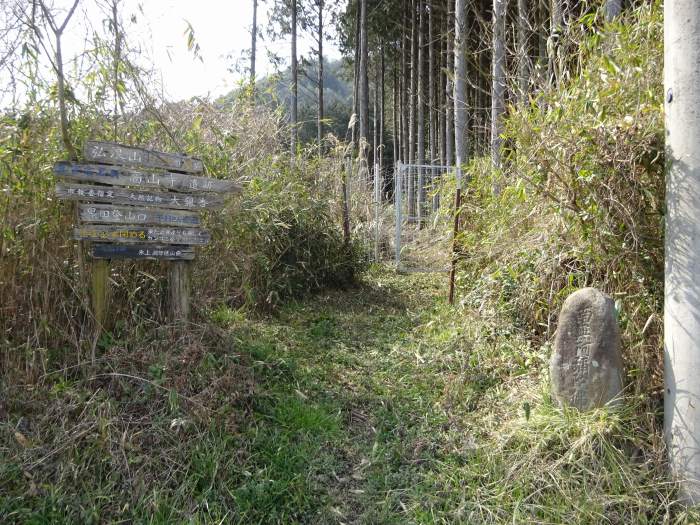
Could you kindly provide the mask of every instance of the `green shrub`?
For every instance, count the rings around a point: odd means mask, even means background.
[[[121,116],[117,137],[107,117],[88,105],[74,107],[71,117],[71,137],[78,150],[86,139],[110,140],[168,151],[183,151],[203,158],[207,176],[240,180],[245,189],[241,196],[231,198],[226,208],[203,219],[213,234],[213,244],[200,250],[193,264],[194,315],[221,307],[274,307],[284,300],[326,287],[349,285],[365,263],[356,243],[343,240],[338,206],[337,161],[320,162],[304,152],[296,159],[296,169],[289,169],[290,161],[284,140],[288,136],[277,112],[242,101],[226,111],[200,100],[161,106],[158,119],[143,111]],[[3,307],[0,317],[0,346],[9,348],[7,366],[14,368],[46,369],[46,354],[55,357],[57,367],[85,359],[91,343],[88,290],[90,261],[83,248],[69,238],[75,212],[72,204],[53,199],[53,162],[65,159],[56,110],[51,101],[43,101],[23,114],[5,115],[0,122],[0,213],[3,219],[0,234],[0,297]],[[109,316],[117,337],[166,320],[166,262],[113,261],[111,265],[112,297]]]
[[[364,268],[365,258],[357,243],[344,241],[338,218],[331,215],[331,194],[304,181],[299,170],[289,170],[286,157],[283,163],[271,164],[267,172],[256,176],[248,183],[242,197],[234,210],[225,217],[219,216],[212,225],[215,229],[215,242],[206,250],[207,264],[219,278],[229,278],[228,291],[221,291],[229,300],[255,306],[274,307],[284,300],[328,287],[342,287],[353,283],[356,275]]]
[[[560,86],[546,90],[524,107],[512,107],[507,119],[505,137],[510,149],[503,173],[494,173],[487,159],[475,159],[467,169],[471,176],[463,210],[464,232],[460,235],[463,300],[481,309],[488,308],[507,319],[540,344],[550,339],[556,326],[556,315],[567,295],[581,286],[596,286],[615,297],[619,309],[628,375],[634,390],[646,393],[657,392],[661,381],[661,325],[663,298],[663,233],[664,165],[662,104],[663,37],[660,5],[655,3],[632,12],[622,21],[602,26],[593,16],[584,18],[578,31],[571,36],[579,42],[579,71]]]

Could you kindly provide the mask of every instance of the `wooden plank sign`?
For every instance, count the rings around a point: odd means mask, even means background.
[[[203,171],[203,165],[202,160],[184,155],[154,151],[132,146],[127,146],[109,142],[86,141],[84,152],[86,161],[116,165],[152,168],[179,171],[190,173],[199,173]]]
[[[241,192],[241,186],[233,181],[216,179],[171,172],[151,172],[126,168],[119,166],[108,166],[96,164],[82,164],[71,162],[57,162],[54,166],[54,174],[59,178],[72,181],[107,184],[114,186],[127,186],[142,189],[170,190],[174,191],[199,193],[204,192],[224,193]]]
[[[73,228],[73,238],[77,240],[94,241],[109,241],[117,243],[154,243],[193,245],[207,245],[210,240],[209,232],[196,228],[172,228],[103,225],[89,225]]]
[[[222,196],[208,194],[192,195],[163,192],[139,191],[122,188],[115,188],[104,186],[76,184],[57,183],[55,189],[58,199],[69,200],[94,201],[115,204],[121,204],[159,207],[186,210],[203,210],[221,208],[225,202]]]
[[[91,242],[91,253],[94,260],[91,284],[93,312],[98,331],[106,319],[108,291],[109,259],[145,259],[171,261],[169,270],[171,319],[179,321],[187,321],[190,293],[188,261],[193,260],[195,255],[193,247],[210,243],[210,233],[200,228],[199,212],[223,207],[225,194],[241,191],[241,187],[232,181],[192,175],[203,171],[203,161],[185,155],[160,152],[108,142],[87,141],[83,152],[88,163],[59,162],[54,165],[54,175],[63,181],[56,184],[55,192],[59,199],[79,201],[77,208],[80,222],[73,230],[73,239]]]
[[[91,254],[94,259],[144,259],[176,261],[181,260],[194,260],[194,252],[192,248],[180,246],[146,245],[134,245],[118,244],[96,243],[92,245]]]
[[[199,226],[201,222],[198,214],[194,212],[158,208],[123,206],[118,206],[103,204],[92,204],[80,203],[78,209],[81,222],[88,223],[123,224],[157,225],[191,227]]]

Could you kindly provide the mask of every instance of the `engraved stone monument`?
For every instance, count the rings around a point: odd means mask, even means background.
[[[620,350],[620,335],[615,313],[614,303],[611,297],[594,288],[584,288],[573,293],[565,301],[560,314],[553,354],[550,363],[550,373],[554,396],[561,405],[568,405],[583,410],[599,407],[618,397],[622,389],[622,362]]]

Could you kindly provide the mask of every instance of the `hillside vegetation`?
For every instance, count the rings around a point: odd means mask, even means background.
[[[216,103],[189,101],[131,113],[121,121],[116,135],[104,112],[84,104],[71,104],[71,140],[108,139],[200,155],[210,176],[239,179],[246,189],[222,210],[206,217],[214,242],[200,252],[194,266],[194,316],[188,327],[168,325],[165,317],[163,264],[125,262],[112,265],[112,329],[93,338],[87,295],[88,260],[81,246],[68,239],[74,211],[52,196],[52,163],[63,158],[54,100],[47,95],[0,122],[0,210],[3,214],[0,269],[0,516],[7,523],[613,523],[695,523],[700,515],[677,504],[677,487],[668,476],[662,432],[662,353],[664,164],[661,75],[663,30],[660,5],[651,3],[608,25],[591,14],[572,33],[570,78],[532,95],[527,104],[509,107],[505,133],[506,161],[498,172],[487,158],[472,158],[460,218],[457,305],[447,305],[444,274],[401,274],[381,264],[369,265],[361,234],[370,224],[372,196],[355,180],[351,238],[343,238],[342,183],[349,146],[331,135],[323,158],[310,146],[289,162],[288,129],[277,106],[253,103],[244,91]],[[585,412],[559,407],[549,393],[548,362],[559,309],[567,294],[583,286],[595,286],[613,295],[622,332],[626,390],[623,406]],[[451,203],[454,181],[448,182],[442,201]]]
[[[352,112],[352,87],[347,78],[347,64],[341,60],[324,61],[324,116],[326,132],[331,133],[342,140],[348,137],[348,125]],[[304,61],[298,78],[299,136],[302,143],[312,142],[316,137],[316,131],[318,84],[317,80],[318,72],[317,62]],[[289,106],[291,83],[291,69],[287,68],[277,73],[269,75],[256,82],[257,102],[272,108],[283,114]],[[241,90],[248,89],[244,87],[232,91],[216,100],[215,105],[229,110],[241,95]]]

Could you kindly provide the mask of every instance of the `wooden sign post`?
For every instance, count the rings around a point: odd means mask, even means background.
[[[193,247],[210,243],[210,233],[200,228],[199,212],[223,207],[225,194],[241,191],[241,187],[234,182],[193,175],[203,172],[203,164],[200,159],[178,154],[161,152],[107,142],[87,141],[84,152],[87,163],[59,162],[54,165],[54,175],[63,181],[56,184],[56,194],[59,199],[78,201],[78,222],[73,231],[73,239],[90,243],[90,251],[92,258],[91,294],[93,313],[98,330],[102,329],[106,320],[109,296],[110,259],[139,259],[169,261],[169,304],[171,321],[188,321],[190,306],[190,263],[195,255]]]

